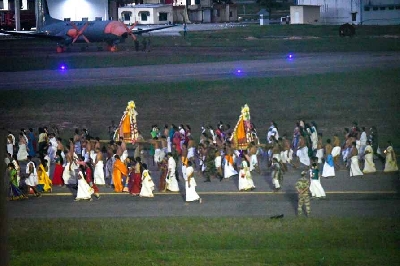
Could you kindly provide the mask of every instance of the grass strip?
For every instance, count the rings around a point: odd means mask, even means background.
[[[138,113],[138,126],[145,134],[154,123],[162,127],[166,123],[189,123],[193,129],[193,135],[198,138],[200,125],[214,125],[219,121],[235,125],[241,108],[246,102],[251,108],[252,121],[256,124],[262,142],[271,120],[277,121],[281,136],[284,132],[291,136],[296,120],[316,121],[323,136],[330,139],[335,132],[341,137],[345,127],[349,127],[354,120],[368,129],[374,125],[378,127],[381,147],[385,147],[386,141],[391,139],[395,144],[400,143],[398,121],[399,102],[398,85],[400,81],[400,69],[353,71],[355,72],[318,74],[302,76],[263,78],[238,78],[220,81],[199,81],[171,82],[151,84],[137,84],[109,87],[95,86],[64,90],[4,90],[0,99],[1,123],[4,127],[16,132],[21,128],[56,125],[64,139],[72,136],[74,128],[88,128],[92,135],[107,139],[107,132],[112,120],[118,123],[128,101],[135,100]]]
[[[356,218],[350,219],[334,218],[322,220],[313,218],[274,220],[262,218],[181,218],[68,219],[34,219],[11,220],[9,238],[12,265],[23,265],[27,263],[31,265],[226,265],[231,264],[242,265],[395,265],[399,260],[398,246],[400,242],[400,225],[398,219],[372,219]]]

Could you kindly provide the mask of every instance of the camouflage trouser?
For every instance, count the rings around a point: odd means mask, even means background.
[[[302,194],[298,196],[298,215],[301,215],[302,213],[302,208],[304,204],[305,206],[305,207],[307,215],[309,215],[311,211],[310,204],[310,198],[308,194]]]

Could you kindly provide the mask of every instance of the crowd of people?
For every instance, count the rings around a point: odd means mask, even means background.
[[[275,191],[279,191],[282,186],[283,177],[289,168],[302,170],[298,185],[299,203],[305,204],[308,214],[306,194],[319,198],[325,197],[325,192],[320,183],[320,177],[333,178],[339,169],[346,167],[349,171],[349,176],[359,176],[376,172],[375,161],[380,159],[384,166],[383,172],[398,171],[396,156],[392,145],[389,141],[383,154],[379,146],[376,127],[370,127],[368,135],[364,127],[359,128],[355,121],[351,127],[344,129],[343,135],[335,134],[323,142],[322,137],[315,122],[307,123],[299,120],[295,125],[291,139],[284,133],[281,137],[277,124],[272,121],[268,129],[265,141],[260,140],[255,125],[251,124],[251,140],[246,149],[238,149],[232,142],[236,130],[229,125],[220,122],[214,127],[210,125],[201,127],[200,137],[198,141],[193,137],[190,125],[166,125],[161,129],[156,125],[152,126],[148,140],[140,134],[133,144],[133,151],[128,151],[123,135],[117,140],[102,142],[98,137],[92,138],[86,129],[76,129],[72,138],[65,142],[54,132],[48,132],[47,127],[39,128],[37,139],[33,129],[21,129],[17,140],[11,131],[7,137],[7,147],[8,157],[6,161],[10,179],[9,199],[25,198],[28,192],[40,197],[44,192],[51,192],[53,186],[70,186],[77,189],[76,201],[91,200],[93,194],[95,198],[100,199],[99,186],[113,186],[115,193],[128,193],[133,196],[154,197],[153,191],[158,187],[159,192],[171,191],[176,192],[180,191],[179,181],[183,179],[185,186],[186,201],[202,201],[196,191],[196,173],[203,178],[204,182],[221,181],[238,175],[238,191],[246,191],[255,189],[252,174],[261,173],[260,160],[266,160]],[[148,166],[156,168],[160,173],[159,183],[155,185]],[[26,162],[26,172],[21,174],[20,162]],[[148,161],[144,151],[153,159]]]

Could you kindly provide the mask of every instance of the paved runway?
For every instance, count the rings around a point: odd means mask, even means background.
[[[200,176],[196,173],[197,190],[203,201],[202,205],[196,202],[187,204],[184,200],[184,191],[183,182],[180,182],[181,193],[159,193],[156,189],[155,198],[145,198],[133,197],[126,193],[116,193],[110,188],[100,187],[101,199],[90,202],[73,202],[76,192],[73,188],[59,187],[53,187],[53,193],[44,194],[40,199],[30,196],[29,200],[13,202],[7,202],[9,218],[53,218],[62,217],[66,218],[123,217],[159,217],[180,216],[233,217],[258,216],[269,217],[274,215],[283,214],[287,217],[295,217],[297,205],[297,195],[294,187],[301,170],[297,169],[291,169],[284,175],[283,188],[281,192],[273,192],[270,171],[265,168],[265,162],[261,162],[263,167],[261,174],[254,173],[253,178],[257,189],[251,192],[239,192],[237,185],[237,176],[221,181],[214,179],[209,183],[205,183]],[[337,172],[335,178],[322,178],[321,182],[327,194],[326,199],[316,199],[311,202],[313,216],[327,218],[332,216],[339,217],[400,217],[400,184],[399,173],[385,174],[380,170],[375,174],[349,178],[349,171],[344,169]],[[151,167],[152,176],[157,188],[159,180],[159,173],[155,168]],[[377,167],[381,170],[381,166],[377,161]]]
[[[248,77],[264,77],[304,75],[318,73],[354,71],[360,69],[376,69],[400,67],[400,53],[388,52],[369,52],[367,53],[339,53],[305,54],[294,55],[292,59],[277,55],[267,56],[261,60],[253,60],[226,62],[187,64],[183,64],[113,68],[69,69],[63,71],[53,70],[14,72],[0,72],[0,89],[64,89],[75,88],[80,86],[99,85],[107,86],[142,83],[193,80],[215,80]]]

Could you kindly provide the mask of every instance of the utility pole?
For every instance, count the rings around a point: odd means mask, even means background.
[[[14,4],[15,14],[14,19],[15,17],[15,27],[16,31],[20,31],[21,30],[20,15],[20,9],[21,5],[20,4],[20,0],[14,0]]]

